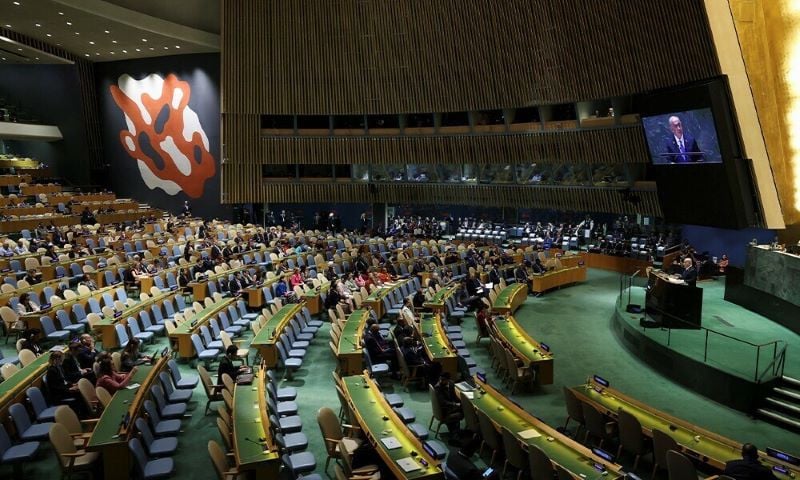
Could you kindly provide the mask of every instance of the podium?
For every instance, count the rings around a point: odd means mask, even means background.
[[[682,329],[701,329],[702,313],[703,289],[687,285],[681,281],[676,281],[663,272],[657,271],[651,271],[648,278],[645,305],[646,315],[657,325],[665,328]]]

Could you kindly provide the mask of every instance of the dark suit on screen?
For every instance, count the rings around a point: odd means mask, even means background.
[[[704,161],[704,157],[695,138],[691,135],[683,134],[684,151],[682,153],[675,136],[670,136],[665,145],[665,154],[663,158],[665,162],[674,163],[687,163]]]
[[[696,287],[697,278],[698,274],[697,270],[695,266],[691,266],[685,270],[681,275],[681,279],[686,282],[689,286]]]

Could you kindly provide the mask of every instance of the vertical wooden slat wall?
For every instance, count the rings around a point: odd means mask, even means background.
[[[634,205],[613,189],[508,185],[426,185],[286,183],[266,182],[261,175],[261,164],[442,163],[471,164],[528,162],[588,164],[647,163],[648,155],[641,127],[494,135],[415,137],[261,137],[259,115],[320,115],[474,111],[571,102],[625,96],[713,77],[720,74],[702,0],[504,0],[500,3],[483,0],[222,0],[222,135],[225,151],[222,169],[224,202],[383,202],[460,203],[661,214],[656,192],[637,192],[641,201]]]
[[[464,111],[553,103],[627,95],[716,76],[719,71],[702,0],[505,0],[499,3],[483,0],[337,0],[223,0],[223,101],[226,113],[311,114]]]

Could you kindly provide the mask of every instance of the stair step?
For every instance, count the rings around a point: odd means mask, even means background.
[[[800,429],[800,421],[786,416],[782,414],[769,409],[763,408],[757,410],[758,414],[771,419],[782,424],[795,428]]]
[[[784,375],[781,377],[781,381],[784,383],[800,389],[800,379],[798,379]]]
[[[767,397],[765,400],[766,402],[771,404],[774,406],[778,406],[783,409],[790,411],[794,415],[800,416],[800,405],[794,404],[775,397]]]
[[[773,388],[773,392],[778,393],[782,395],[794,399],[792,400],[800,401],[800,392],[796,392],[796,391],[781,387]]]

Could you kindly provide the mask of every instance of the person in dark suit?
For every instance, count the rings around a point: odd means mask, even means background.
[[[699,162],[704,160],[703,155],[695,138],[689,134],[684,132],[681,119],[676,116],[671,116],[668,121],[670,130],[673,136],[666,141],[664,156],[667,162],[672,163],[680,163]]]
[[[727,462],[723,474],[738,480],[776,480],[777,478],[773,473],[771,469],[759,463],[757,447],[749,443],[745,443],[742,447],[742,459]]]
[[[230,345],[226,350],[225,356],[220,361],[218,368],[218,378],[217,385],[223,385],[223,379],[222,381],[223,374],[227,374],[235,382],[238,376],[245,368],[244,366],[235,366],[233,361],[237,359],[238,348],[234,345]]]
[[[446,467],[455,477],[461,480],[479,480],[483,479],[483,472],[472,462],[471,458],[479,449],[481,442],[478,438],[473,438],[464,444],[457,452],[453,452],[449,454],[445,463]],[[493,479],[496,478],[496,475],[491,475],[487,478]]]
[[[691,258],[687,256],[683,261],[683,265],[684,269],[680,277],[688,286],[696,287],[697,277],[698,273],[696,268]]]
[[[381,336],[378,323],[370,324],[369,333],[364,336],[364,345],[373,363],[385,363],[389,364],[393,377],[397,377],[398,365],[397,365],[395,349]]]
[[[439,380],[434,386],[435,393],[444,417],[443,423],[448,427],[448,431],[452,434],[457,433],[460,429],[460,422],[463,418],[463,413],[458,395],[456,397],[454,386],[449,373],[444,372],[440,375]]]
[[[65,375],[63,368],[64,353],[59,350],[52,352],[49,360],[49,364],[45,376],[51,403],[58,405],[73,401],[77,398],[78,389],[76,385],[68,381]]]

